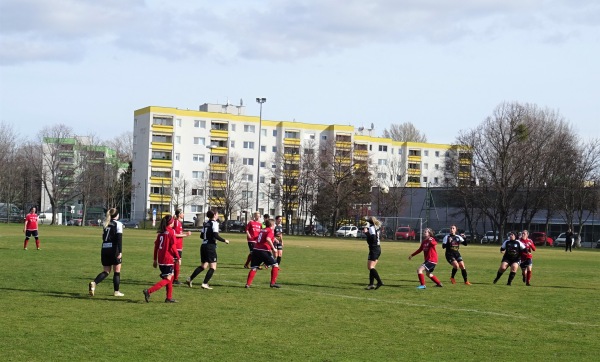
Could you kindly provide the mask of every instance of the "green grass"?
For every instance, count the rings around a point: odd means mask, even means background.
[[[248,271],[241,267],[248,253],[243,234],[225,234],[233,242],[229,245],[219,244],[219,263],[209,291],[199,289],[204,273],[197,277],[195,288],[175,287],[176,304],[164,304],[165,289],[153,294],[150,303],[146,304],[141,291],[159,280],[157,269],[152,269],[153,231],[129,229],[125,231],[121,290],[126,297],[112,297],[112,276],[99,285],[94,298],[87,296],[87,285],[100,271],[100,228],[41,226],[42,250],[37,252],[32,238],[28,252],[22,250],[22,226],[0,224],[0,309],[2,313],[0,333],[0,356],[6,361],[65,360],[148,360],[155,359],[213,361],[269,360],[301,361],[450,360],[517,360],[521,361],[560,360],[584,361],[595,360],[600,347],[599,278],[600,253],[596,250],[579,250],[567,254],[562,249],[538,248],[534,255],[533,287],[525,287],[517,276],[511,288],[505,285],[508,272],[497,285],[491,284],[501,258],[498,247],[475,245],[461,248],[473,286],[449,283],[450,268],[439,249],[440,261],[435,273],[445,283],[445,288],[430,288],[420,292],[415,271],[422,261],[421,254],[409,262],[406,257],[417,248],[417,243],[384,242],[378,269],[386,285],[377,291],[363,290],[369,280],[366,266],[367,248],[364,240],[287,237],[279,281],[283,287],[278,290],[269,288],[269,271],[259,271],[252,289],[243,289]],[[198,232],[185,240],[182,279],[190,274],[198,263],[199,245]]]

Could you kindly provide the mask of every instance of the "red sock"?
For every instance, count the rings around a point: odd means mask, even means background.
[[[174,280],[178,280],[180,272],[180,266],[178,262],[177,261],[174,265]]]
[[[24,249],[27,248],[28,242],[29,240],[26,238],[24,241]]]
[[[249,273],[247,278],[247,282],[246,284],[250,286],[251,285],[254,278],[257,272],[255,269],[251,269]]]
[[[168,284],[166,286],[166,298],[168,299],[172,299],[173,286],[172,281],[173,280],[169,280]]]
[[[275,284],[276,282],[279,270],[279,268],[280,267],[276,266],[272,268],[271,273],[271,284]]]
[[[38,239],[35,240],[36,245],[36,249],[37,247],[39,250],[40,246],[40,240]]]
[[[160,289],[164,286],[168,284],[170,281],[167,279],[162,279],[162,280],[158,282],[150,288],[148,290],[149,293],[152,293]]]
[[[431,275],[430,279],[436,283],[437,285],[441,285],[441,283],[438,278],[434,275]]]
[[[526,279],[528,284],[530,282],[531,278],[532,271],[528,271]]]
[[[418,277],[421,285],[425,285],[425,278],[423,274],[418,274]]]

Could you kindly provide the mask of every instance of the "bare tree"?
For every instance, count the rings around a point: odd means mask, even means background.
[[[131,131],[127,131],[113,139],[106,142],[106,145],[112,149],[116,152],[116,156],[119,161],[123,163],[130,163],[133,159],[133,134]]]
[[[18,155],[17,140],[17,135],[11,126],[4,123],[0,123],[0,163],[2,166],[2,172],[0,172],[0,185],[4,185],[0,189],[0,202],[8,204],[17,204],[23,195],[23,189],[19,186],[28,180],[22,178],[20,161]],[[0,220],[11,221],[11,211],[10,207],[5,207],[6,215],[0,215]],[[23,166],[28,165],[25,161]]]
[[[396,141],[405,142],[427,142],[427,138],[425,134],[420,132],[411,122],[406,122],[399,124],[391,124],[390,129],[384,129],[383,137],[392,139]]]
[[[236,154],[232,154],[227,164],[226,155],[215,155],[211,156],[211,165],[219,164],[223,164],[223,172],[210,171],[210,193],[209,200],[211,205],[220,209],[226,222],[229,218],[233,211],[243,203],[249,195],[243,193],[247,189],[248,179],[248,175],[251,173],[247,166],[243,165],[240,158]]]

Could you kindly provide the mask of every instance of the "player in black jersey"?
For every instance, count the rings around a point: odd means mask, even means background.
[[[445,236],[443,240],[442,247],[445,251],[445,256],[448,263],[452,265],[453,269],[452,270],[450,279],[452,284],[456,284],[455,277],[456,273],[459,268],[461,269],[461,273],[463,277],[465,285],[472,285],[468,280],[466,268],[463,260],[461,255],[459,251],[460,245],[466,246],[467,242],[459,235],[457,235],[457,227],[453,224],[450,229],[451,229],[451,233]]]
[[[494,279],[493,283],[496,284],[499,279],[509,266],[512,267],[508,278],[507,285],[511,285],[512,281],[514,278],[519,267],[521,259],[521,254],[526,250],[526,246],[520,241],[516,239],[516,236],[514,232],[509,232],[509,239],[505,240],[500,248],[500,252],[503,253],[503,257],[495,279]]]
[[[112,208],[107,211],[104,225],[102,241],[101,256],[101,262],[103,266],[103,270],[93,281],[89,283],[89,295],[94,297],[96,285],[103,281],[110,273],[112,268],[114,268],[113,282],[114,292],[114,296],[119,297],[125,296],[120,291],[120,274],[122,259],[122,240],[123,226],[119,219],[118,209]]]
[[[275,238],[273,243],[276,250],[276,260],[278,265],[282,264],[281,263],[282,254],[283,250],[283,235],[282,216],[278,215],[277,217],[276,215],[275,221],[274,234]]]

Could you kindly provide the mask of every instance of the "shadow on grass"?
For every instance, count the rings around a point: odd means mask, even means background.
[[[47,296],[59,298],[79,299],[84,300],[98,300],[114,302],[129,303],[145,303],[142,294],[140,290],[140,300],[134,300],[121,297],[101,297],[97,296],[91,297],[87,293],[83,294],[81,293],[63,292],[49,291],[29,289],[7,288],[0,288],[0,290],[8,291],[36,293]]]

